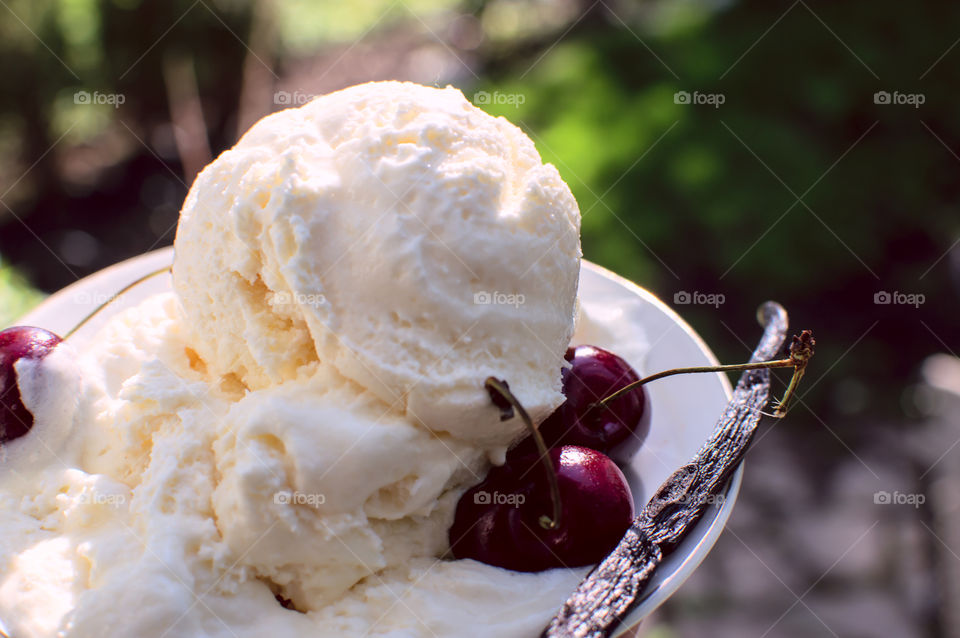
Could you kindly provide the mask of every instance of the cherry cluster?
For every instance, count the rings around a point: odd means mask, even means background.
[[[565,566],[572,567],[597,563],[617,545],[634,517],[633,498],[626,478],[611,457],[627,461],[643,443],[650,426],[647,392],[640,386],[627,390],[609,401],[600,401],[640,380],[636,372],[624,359],[608,351],[587,344],[569,348],[564,358],[571,364],[561,371],[565,402],[539,426],[543,449],[532,434],[509,451],[504,465],[492,468],[486,479],[466,492],[459,501],[449,535],[452,553],[457,559],[470,558],[507,569],[530,572]],[[507,401],[491,391],[495,403],[510,414]],[[541,449],[545,450],[550,463],[543,463]]]

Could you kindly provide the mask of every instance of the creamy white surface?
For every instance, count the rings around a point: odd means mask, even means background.
[[[176,243],[174,294],[158,295],[112,319],[79,357],[50,356],[51,367],[23,368],[23,387],[46,424],[18,443],[24,471],[0,473],[0,616],[17,638],[40,636],[434,636],[534,636],[583,575],[584,569],[523,575],[469,561],[440,561],[457,500],[521,432],[519,421],[501,423],[481,384],[490,373],[504,378],[539,419],[559,404],[561,359],[573,332],[579,270],[579,213],[568,188],[518,128],[475,109],[455,90],[385,82],[355,87],[264,119],[199,175],[184,205]],[[474,303],[482,293],[510,295],[515,303]],[[306,614],[284,609],[273,596],[278,591]]]
[[[297,377],[301,368],[320,360],[434,431],[449,433],[498,453],[522,430],[517,421],[501,424],[478,380],[492,374],[508,379],[535,419],[543,418],[562,401],[558,361],[571,337],[580,261],[579,212],[571,193],[553,166],[543,164],[532,142],[518,127],[473,107],[459,91],[386,81],[356,86],[264,118],[198,176],[184,204],[175,245],[174,283],[201,356],[217,374],[234,373],[254,390]]]
[[[235,389],[211,387],[191,365],[172,294],[162,294],[114,318],[80,362],[85,371],[77,436],[86,443],[71,463],[35,467],[17,480],[6,474],[0,483],[0,616],[16,636],[161,636],[175,622],[171,635],[198,636],[358,636],[534,636],[587,570],[583,569],[520,574],[470,561],[437,561],[463,483],[436,498],[437,487],[467,470],[421,437],[427,434],[399,416],[364,425],[368,408],[385,405],[344,379],[326,379],[325,390],[310,392],[307,383],[294,381],[236,400]],[[334,445],[345,420],[355,427],[383,427],[378,436],[395,450],[420,458],[425,481],[403,482],[404,489],[382,492],[382,485],[396,476],[381,448],[358,441],[342,482],[331,477],[330,450],[317,454],[318,436]],[[304,493],[326,490],[326,509],[276,504],[275,493],[294,490]],[[304,614],[281,608],[263,578],[290,583]],[[617,329],[586,313],[578,333],[608,340]],[[327,410],[336,416],[329,421],[321,414],[311,421],[320,431],[304,427],[304,414]],[[355,578],[361,560],[380,571]],[[266,429],[263,417],[272,410],[268,439],[254,443]],[[336,538],[323,538],[327,525],[337,527]],[[483,469],[482,452],[473,449],[474,461]],[[634,343],[644,343],[634,330]]]

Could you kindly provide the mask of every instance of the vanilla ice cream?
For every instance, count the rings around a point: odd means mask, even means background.
[[[216,375],[235,374],[250,390],[268,387],[296,377],[300,369],[319,363],[333,368],[424,426],[488,448],[502,448],[520,433],[519,421],[500,426],[481,382],[489,374],[506,378],[534,417],[543,418],[562,401],[558,364],[572,334],[579,267],[579,213],[575,200],[553,166],[543,164],[531,140],[516,126],[473,107],[456,88],[438,89],[407,83],[383,82],[353,87],[264,118],[197,177],[184,205],[176,238],[175,287],[198,353]]]
[[[265,118],[199,175],[184,204],[175,246],[173,289],[113,317],[94,339],[49,372],[67,398],[53,400],[40,372],[23,372],[24,401],[37,414],[37,427],[16,445],[39,461],[7,473],[0,463],[0,618],[16,638],[108,636],[517,636],[535,636],[586,570],[576,568],[524,575],[470,561],[449,561],[447,533],[459,495],[481,479],[523,430],[517,418],[502,424],[482,385],[489,374],[504,378],[538,421],[559,405],[561,360],[573,334],[580,260],[578,207],[565,184],[520,130],[471,106],[459,91],[386,81],[354,87]]]

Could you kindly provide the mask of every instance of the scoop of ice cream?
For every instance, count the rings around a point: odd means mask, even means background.
[[[482,386],[486,376],[504,377],[537,420],[562,402],[560,371],[573,330],[580,261],[578,209],[567,187],[520,130],[471,106],[459,91],[392,82],[357,86],[264,119],[199,176],[185,202],[176,241],[174,288],[113,317],[78,359],[82,375],[54,351],[42,367],[18,367],[24,401],[37,409],[37,433],[71,432],[70,454],[33,458],[22,475],[0,474],[0,615],[18,637],[115,635],[274,636],[528,635],[544,621],[579,576],[573,570],[522,576],[467,561],[443,561],[454,507],[466,487],[475,483],[522,429],[518,419],[503,424]],[[475,618],[496,612],[498,621],[477,625]],[[286,609],[274,596],[292,601],[298,611]]]
[[[438,557],[447,549],[447,532],[459,494],[487,471],[484,451],[445,435],[435,435],[334,370],[322,367],[278,385],[245,393],[209,374],[186,344],[173,294],[161,294],[115,316],[98,335],[96,348],[86,356],[88,405],[80,465],[87,471],[119,479],[133,489],[128,511],[145,541],[158,533],[166,561],[182,563],[195,579],[205,578],[229,590],[256,578],[304,610],[316,610],[339,597],[359,581],[388,566],[406,563],[411,557]],[[170,529],[183,537],[171,543]],[[225,572],[211,571],[211,559]]]
[[[305,366],[328,365],[427,427],[489,449],[504,448],[521,430],[517,419],[502,425],[482,386],[487,375],[505,378],[536,419],[543,418],[562,401],[559,370],[572,333],[579,272],[579,212],[575,201],[554,167],[543,163],[530,139],[519,129],[472,106],[458,90],[431,88],[408,83],[384,82],[356,86],[265,118],[199,175],[185,201],[177,234],[174,283],[196,351],[216,375],[235,375],[250,389],[266,388],[297,377]]]
[[[517,573],[469,560],[443,560],[452,512],[466,484],[477,482],[471,471],[484,471],[483,450],[444,434],[433,434],[336,371],[320,366],[275,386],[246,393],[233,379],[213,376],[190,348],[173,294],[161,294],[114,316],[80,356],[81,399],[72,414],[77,453],[30,464],[22,473],[0,472],[0,617],[13,637],[25,638],[72,638],[193,636],[211,638],[288,638],[433,637],[437,636],[527,638],[538,633],[588,568]],[[642,355],[646,346],[635,325],[624,323],[621,307],[585,306],[576,340],[611,345],[622,334],[617,349]],[[274,593],[293,600],[299,612],[280,605]]]
[[[340,596],[355,583],[388,565],[388,552],[395,564],[410,556],[397,556],[412,540],[434,538],[434,543],[413,543],[420,555],[439,556],[446,548],[445,530],[449,526],[456,497],[441,499],[448,490],[475,482],[485,469],[481,453],[447,436],[435,436],[337,374],[324,371],[309,383],[291,381],[251,393],[233,405],[218,426],[218,437],[214,444],[217,472],[222,477],[213,494],[213,506],[224,541],[258,577],[268,579],[302,610],[316,609]],[[405,518],[406,524],[390,524]]]

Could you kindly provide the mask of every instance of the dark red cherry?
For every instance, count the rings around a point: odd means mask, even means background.
[[[541,517],[553,515],[551,492],[544,465],[536,454],[516,458],[490,471],[486,479],[466,492],[459,501],[449,538],[453,555],[458,559],[470,558],[489,564],[517,571],[530,572],[565,566],[582,566],[599,562],[616,546],[630,525],[634,514],[633,497],[624,475],[610,458],[595,450],[574,446],[564,446],[550,450],[559,485],[561,509],[560,524],[550,530],[541,525]]]
[[[27,434],[34,424],[33,414],[23,404],[14,365],[19,359],[41,359],[48,355],[63,339],[48,331],[40,328],[23,326],[16,326],[0,331],[0,445]]]
[[[581,345],[567,349],[565,357],[571,366],[562,370],[563,390],[566,401],[540,425],[539,430],[548,447],[560,445],[575,445],[592,448],[620,459],[629,459],[640,446],[649,432],[650,422],[647,395],[643,387],[636,388],[604,406],[593,406],[596,402],[629,384],[639,380],[638,374],[625,360],[606,350],[591,345]],[[526,439],[511,453],[511,457],[536,451],[532,439]]]

